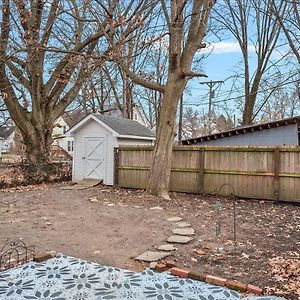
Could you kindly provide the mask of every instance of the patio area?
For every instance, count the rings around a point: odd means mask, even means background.
[[[170,299],[207,300],[244,299],[253,300],[257,299],[270,300],[280,299],[281,298],[267,296],[263,297],[243,296],[233,290],[187,279],[183,279],[173,276],[166,272],[162,273],[158,273],[148,269],[141,273],[137,273],[132,271],[106,266],[64,255],[59,255],[54,258],[48,260],[42,263],[29,262],[19,267],[0,273],[0,299],[7,300],[39,299],[42,300],[82,300],[89,299],[93,300],[110,299],[134,299],[139,300],[143,299],[172,300]]]

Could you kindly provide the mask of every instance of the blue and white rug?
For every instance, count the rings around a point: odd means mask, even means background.
[[[60,255],[43,263],[37,263],[31,262],[19,267],[0,273],[0,300],[21,300],[28,299],[51,300],[78,300],[127,299],[144,300],[142,299],[165,300],[181,299],[194,300],[209,300],[244,299],[253,300],[257,299],[264,300],[274,300],[280,298],[272,297],[250,297],[244,298],[237,292],[221,287],[214,286],[209,284],[188,279],[183,279],[173,276],[168,273],[158,273],[148,269],[141,273],[137,273],[127,270],[105,266],[71,257]]]

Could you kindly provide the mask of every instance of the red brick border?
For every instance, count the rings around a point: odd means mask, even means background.
[[[174,263],[176,266],[176,261],[167,261],[164,263],[157,264],[156,271],[160,272],[164,271],[170,267],[170,273],[175,276],[178,276],[182,278],[189,278],[195,280],[202,281],[211,284],[219,286],[225,286],[230,289],[238,291],[243,293],[246,292],[257,295],[263,295],[263,290],[256,286],[250,284],[246,284],[238,281],[233,280],[229,280],[219,277],[205,274],[193,270],[176,267],[171,267]]]

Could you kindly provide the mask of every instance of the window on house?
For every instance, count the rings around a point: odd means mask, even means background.
[[[63,126],[63,133],[64,135],[67,131],[67,126]]]
[[[68,152],[73,152],[74,150],[74,141],[68,141]]]

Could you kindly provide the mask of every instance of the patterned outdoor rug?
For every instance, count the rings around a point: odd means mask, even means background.
[[[19,267],[0,273],[0,300],[19,300],[28,299],[51,300],[84,300],[89,299],[93,300],[110,299],[134,299],[139,300],[146,299],[169,300],[178,299],[197,300],[195,299],[205,300],[246,299],[250,300],[258,299],[263,300],[280,299],[275,297],[241,297],[239,293],[231,290],[188,279],[183,279],[173,276],[168,273],[157,273],[147,268],[143,273],[136,273],[131,271],[105,266],[62,255],[42,263],[35,263],[31,262]]]

